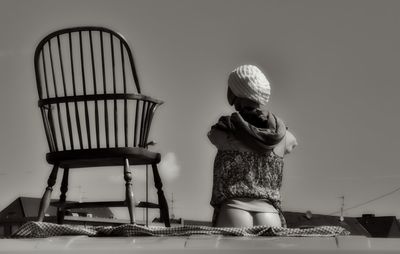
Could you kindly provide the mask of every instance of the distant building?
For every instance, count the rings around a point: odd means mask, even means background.
[[[372,236],[370,234],[356,218],[352,217],[344,217],[342,222],[340,219],[340,216],[336,216],[316,214],[297,212],[290,212],[286,211],[288,212],[283,212],[287,223],[287,226],[291,228],[303,228],[319,226],[324,226],[328,225],[333,226],[340,226],[346,229],[353,235],[363,235],[368,237]]]
[[[210,227],[212,226],[212,222],[210,221],[204,221],[194,220],[190,220],[182,219],[182,225],[189,225],[206,226],[210,226]]]
[[[383,216],[377,217],[373,214],[363,214],[362,217],[357,218],[357,219],[370,234],[372,237],[399,238],[400,238],[400,226],[399,222],[395,216]]]
[[[23,197],[19,197],[0,212],[0,237],[5,237],[9,236],[17,230],[20,226],[29,221],[36,221],[41,198]],[[112,212],[109,208],[106,207],[102,208],[96,208],[74,209],[66,212],[65,223],[70,224],[95,225],[111,225],[128,223],[126,222],[128,221],[115,219]],[[57,207],[50,206],[43,221],[50,222],[57,222]]]
[[[177,219],[179,218],[170,218],[170,224],[173,226],[178,226],[183,225],[183,219],[181,218]],[[152,220],[151,225],[162,225],[162,226],[164,225],[164,221],[162,220],[158,217],[157,217]]]

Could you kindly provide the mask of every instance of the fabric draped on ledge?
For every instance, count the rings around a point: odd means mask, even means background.
[[[258,226],[243,228],[225,228],[191,225],[174,227],[166,228],[168,227],[151,226],[149,227],[131,224],[126,224],[118,226],[81,226],[64,224],[62,225],[44,222],[27,222],[11,236],[15,238],[43,238],[57,236],[76,235],[99,236],[118,236],[122,237],[139,236],[179,236],[202,235],[247,236],[262,236],[271,237],[275,236],[282,237],[331,237],[341,235],[348,235],[351,233],[344,228],[337,226],[321,226],[309,228],[286,228],[276,227]]]

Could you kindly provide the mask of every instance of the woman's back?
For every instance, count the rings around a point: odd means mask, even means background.
[[[211,201],[211,205],[215,208],[213,222],[218,226],[249,226],[256,225],[285,226],[285,221],[280,208],[280,189],[282,184],[283,164],[283,156],[294,148],[297,144],[293,135],[287,135],[286,126],[283,121],[270,112],[263,112],[260,107],[269,101],[270,89],[269,83],[264,75],[256,66],[244,65],[235,69],[230,75],[228,81],[228,102],[238,110],[229,116],[222,116],[212,128],[208,135],[209,139],[218,149],[214,164],[213,188]],[[290,145],[287,145],[287,137],[290,137]]]

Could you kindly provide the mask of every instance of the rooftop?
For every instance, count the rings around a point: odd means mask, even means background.
[[[137,254],[144,253],[148,254],[153,253],[210,253],[267,253],[271,254],[278,253],[349,253],[360,253],[360,251],[367,251],[372,254],[377,253],[397,253],[400,248],[400,241],[396,239],[376,238],[369,238],[362,236],[318,237],[255,237],[251,238],[245,237],[209,236],[198,236],[194,235],[189,237],[99,237],[73,236],[55,237],[40,239],[4,239],[0,240],[0,253],[44,253],[59,253],[61,250],[64,253],[94,253],[98,254],[105,253],[133,253]]]

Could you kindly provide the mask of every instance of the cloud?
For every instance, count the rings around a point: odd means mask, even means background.
[[[175,153],[171,152],[168,152],[163,156],[161,161],[159,165],[159,169],[161,177],[164,180],[170,181],[176,179],[180,174],[180,165]]]
[[[159,172],[162,180],[165,181],[171,181],[177,178],[180,174],[180,165],[175,153],[171,152],[167,152],[166,154],[162,156],[161,162],[158,165]],[[136,181],[145,182],[146,176],[145,166],[132,166],[131,171],[133,175],[133,180]],[[113,183],[123,183],[123,173],[119,174],[114,174],[109,176],[109,181]],[[151,165],[148,165],[149,175],[150,179],[152,179],[152,169]]]

